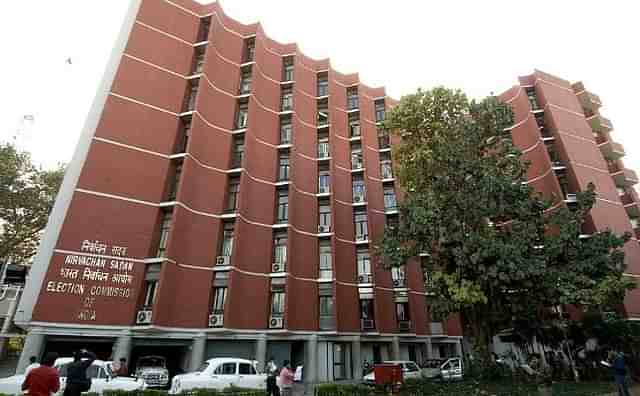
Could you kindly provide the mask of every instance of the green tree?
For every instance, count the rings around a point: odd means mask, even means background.
[[[614,306],[634,284],[623,276],[624,256],[621,248],[630,235],[618,236],[608,231],[598,232],[587,238],[581,237],[583,225],[596,197],[593,186],[578,195],[578,202],[571,208],[566,207],[559,196],[552,202],[546,200],[526,183],[527,164],[521,157],[521,152],[512,145],[508,129],[513,123],[513,115],[509,107],[493,96],[477,102],[468,100],[462,92],[436,88],[406,96],[387,115],[384,128],[401,137],[401,142],[393,154],[396,172],[405,195],[400,210],[400,223],[387,229],[376,249],[386,267],[399,266],[422,253],[424,270],[432,274],[434,296],[432,310],[440,314],[461,312],[479,350],[488,359],[492,336],[498,331],[522,322],[543,326],[550,307],[567,304],[594,307]]]
[[[46,225],[49,213],[52,207],[63,177],[64,169],[62,165],[52,170],[43,170],[32,163],[29,153],[18,150],[12,143],[0,143],[0,263],[7,261],[14,263],[25,263],[36,253],[42,231]]]

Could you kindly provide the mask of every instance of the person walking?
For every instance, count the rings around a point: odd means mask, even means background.
[[[285,360],[283,363],[283,366],[280,372],[280,382],[281,392],[282,396],[292,396],[292,391],[294,379],[294,373],[291,368],[289,360]]]
[[[58,370],[53,367],[58,356],[58,354],[54,352],[48,352],[42,360],[40,365],[32,369],[28,372],[24,381],[21,387],[22,391],[29,394],[29,396],[50,396],[59,391],[60,383]]]
[[[29,360],[30,362],[30,364],[26,367],[25,372],[25,376],[29,374],[30,371],[40,366],[39,362],[38,364],[36,356],[31,356]]]
[[[631,396],[626,378],[627,372],[625,361],[624,354],[619,352],[618,353],[611,351],[609,354],[609,360],[611,364],[610,366],[613,370],[616,387],[618,391],[618,396]]]
[[[126,377],[129,375],[128,370],[127,359],[124,357],[120,357],[119,362],[115,365],[114,370],[114,375],[120,377]]]
[[[277,384],[278,369],[277,365],[273,356],[271,356],[266,366],[267,380],[266,387],[267,385],[267,396],[279,396],[280,393]]]
[[[96,355],[92,352],[82,349],[84,350],[77,351],[74,355],[74,362],[67,367],[67,371],[66,386],[64,392],[64,396],[80,396],[82,392],[88,392],[91,387],[91,379],[87,377],[87,370],[96,359]]]

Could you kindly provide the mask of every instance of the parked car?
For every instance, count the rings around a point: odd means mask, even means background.
[[[402,372],[404,380],[409,379],[421,378],[422,374],[420,369],[416,363],[411,361],[386,361],[382,364],[387,364],[400,365]],[[363,383],[370,385],[375,385],[375,367],[374,370],[367,374],[363,378]]]
[[[169,372],[166,366],[166,359],[161,356],[145,356],[138,359],[136,365],[135,376],[143,380],[148,388],[166,387],[169,383]]]
[[[177,394],[190,389],[203,388],[220,390],[232,386],[244,388],[259,389],[266,389],[266,375],[258,372],[255,361],[237,358],[214,358],[206,361],[196,372],[178,375],[173,378],[171,387],[169,393],[173,394]]]
[[[442,359],[429,359],[423,363],[422,373],[425,378],[429,379],[444,380],[448,381],[457,380],[463,380],[463,366],[462,359],[458,357],[454,358]]]
[[[114,376],[107,362],[96,360],[87,370],[87,376],[91,378],[92,384],[89,392],[94,393],[101,393],[106,390],[118,390],[129,391],[145,389],[145,384],[142,380],[138,380],[134,378],[118,377]],[[0,379],[0,394],[13,395],[22,395],[21,387],[25,377],[23,373],[6,378]],[[69,357],[67,358],[60,358],[55,361],[54,367],[58,369],[60,376],[60,391],[55,395],[62,395],[66,382],[66,374],[68,365],[73,362],[73,358]]]

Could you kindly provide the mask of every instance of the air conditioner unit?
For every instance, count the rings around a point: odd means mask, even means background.
[[[141,310],[137,312],[136,320],[136,324],[150,324],[152,319],[152,310]]]
[[[210,314],[209,317],[208,323],[209,327],[222,327],[224,322],[224,315],[222,314]]]
[[[278,329],[283,328],[283,318],[281,317],[271,317],[269,323],[269,328],[272,329]]]
[[[369,329],[373,329],[375,328],[375,324],[373,319],[361,319],[361,328],[365,330]]]
[[[320,186],[319,188],[319,192],[320,194],[329,193],[330,191],[330,190],[329,186]]]
[[[403,279],[394,279],[393,282],[393,286],[396,287],[403,287],[405,284],[405,280]]]
[[[358,283],[365,283],[366,276],[364,275],[359,275],[358,278]]]
[[[275,273],[284,272],[285,266],[285,264],[283,263],[277,262],[272,264],[272,273]]]
[[[566,201],[572,202],[576,202],[577,200],[577,194],[569,193],[571,194],[566,194]]]
[[[228,256],[217,256],[216,261],[216,265],[224,266],[228,266],[230,262],[230,257]]]
[[[353,199],[355,203],[359,203],[359,202],[363,201],[363,197],[360,195],[355,195],[353,198]]]
[[[411,329],[411,325],[410,321],[400,321],[398,324],[398,329],[401,331],[408,331]]]
[[[318,228],[318,232],[321,233],[329,233],[331,229],[332,228],[328,225],[319,225]]]

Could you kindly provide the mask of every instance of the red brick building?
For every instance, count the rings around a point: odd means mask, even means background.
[[[196,369],[205,358],[234,355],[264,361],[268,355],[305,365],[307,382],[361,377],[363,363],[392,359],[422,360],[427,357],[461,354],[461,327],[456,317],[438,323],[430,321],[422,271],[416,262],[394,272],[381,269],[372,253],[372,242],[381,237],[386,222],[397,219],[396,196],[398,192],[391,165],[392,141],[377,129],[386,109],[395,102],[380,88],[369,87],[359,81],[357,74],[344,75],[331,68],[329,60],[312,60],[300,52],[295,44],[281,44],[267,37],[259,24],[243,25],[227,17],[216,3],[204,6],[188,0],[134,0],[56,204],[18,314],[17,322],[30,330],[22,360],[52,349],[67,353],[77,346],[89,346],[106,359],[126,356],[135,361],[141,355],[160,351],[174,363],[173,371]]]

